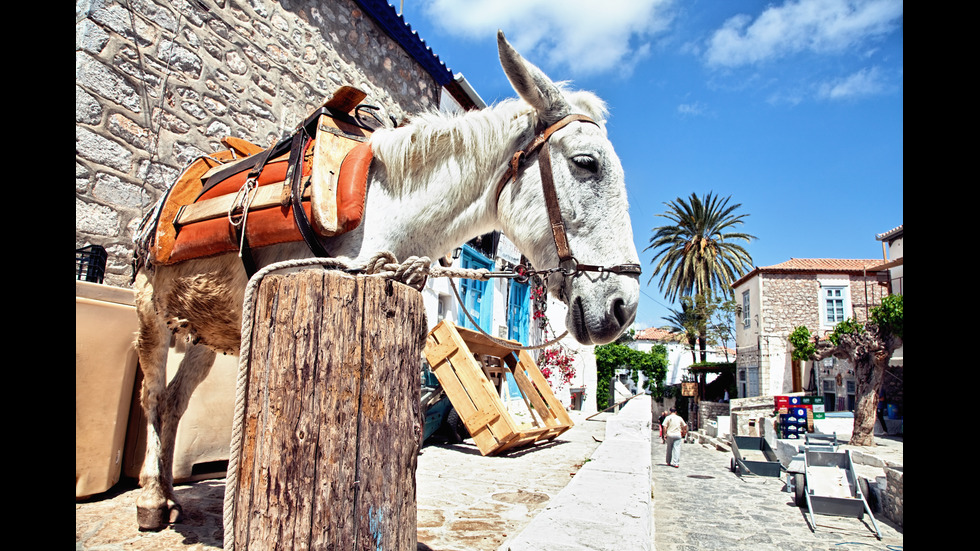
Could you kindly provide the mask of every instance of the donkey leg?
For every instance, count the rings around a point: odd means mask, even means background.
[[[190,345],[186,351],[177,372],[167,387],[165,398],[165,407],[161,409],[160,456],[161,472],[166,476],[164,490],[169,510],[169,523],[179,522],[182,510],[173,493],[173,463],[175,448],[176,435],[181,417],[185,412],[194,391],[210,372],[216,357],[215,352],[202,345]]]
[[[186,410],[193,392],[209,373],[215,359],[215,353],[202,345],[191,345],[187,350],[177,372],[163,392],[144,402],[148,420],[146,455],[140,479],[143,489],[137,501],[137,515],[140,528],[144,530],[157,530],[180,520],[182,510],[173,492],[173,464],[176,435],[180,419]],[[151,389],[158,391],[160,387],[156,382]]]
[[[141,492],[137,499],[137,520],[141,530],[160,530],[168,523],[170,516],[170,506],[168,499],[169,477],[161,460],[162,446],[161,442],[162,422],[161,409],[165,407],[167,353],[170,337],[170,333],[156,315],[150,300],[141,300],[141,293],[137,292],[137,313],[140,324],[140,330],[137,338],[140,364],[143,375],[141,402],[147,420],[146,451],[140,475]],[[137,290],[140,282],[138,277]]]

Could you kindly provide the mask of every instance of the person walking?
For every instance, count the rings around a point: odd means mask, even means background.
[[[671,406],[669,415],[664,420],[662,425],[663,431],[666,436],[667,451],[666,452],[666,460],[668,465],[677,468],[679,467],[681,444],[687,424],[676,412],[676,408]]]
[[[665,411],[662,411],[658,419],[658,424],[659,434],[661,438],[662,443],[666,443],[665,433],[664,428],[664,420],[669,412]]]

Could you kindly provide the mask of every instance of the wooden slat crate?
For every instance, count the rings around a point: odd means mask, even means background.
[[[448,321],[441,321],[428,335],[424,353],[429,364],[483,456],[496,454],[543,440],[551,440],[575,425],[527,351],[514,351],[493,341],[481,333],[459,327]],[[532,424],[517,424],[502,402],[495,387],[476,359],[477,354],[499,358],[504,369],[513,376],[521,392],[533,420]],[[519,346],[516,341],[507,341]]]

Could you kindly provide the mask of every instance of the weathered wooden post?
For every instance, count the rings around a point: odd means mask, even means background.
[[[420,292],[406,285],[376,276],[353,276],[334,271],[308,270],[264,277],[255,293],[246,391],[240,379],[239,401],[244,401],[244,412],[239,415],[240,445],[230,464],[229,483],[225,519],[225,549],[355,549],[416,550],[416,475],[420,402],[419,365],[427,327]]]

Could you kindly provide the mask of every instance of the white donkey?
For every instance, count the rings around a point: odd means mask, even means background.
[[[323,243],[331,256],[360,266],[379,251],[390,251],[399,261],[411,256],[441,257],[471,238],[496,229],[507,235],[538,271],[563,265],[564,272],[553,272],[547,279],[548,291],[568,304],[567,329],[578,342],[602,344],[614,340],[634,319],[639,296],[639,260],[633,241],[622,166],[604,130],[605,104],[591,92],[567,92],[525,60],[498,33],[498,47],[502,66],[520,99],[507,100],[491,108],[458,115],[424,114],[402,128],[378,130],[370,140],[374,153],[364,214],[359,228]],[[217,352],[239,354],[246,273],[235,253],[167,265],[139,265],[134,285],[140,329],[137,339],[144,380],[141,399],[147,418],[147,450],[140,478],[137,518],[141,529],[158,530],[179,519],[180,510],[172,488],[172,465],[177,425],[195,388],[208,374]],[[277,261],[313,256],[303,242],[254,249],[254,258],[259,268]],[[166,379],[166,357],[172,332],[192,343],[169,386]],[[550,213],[545,199],[548,194],[558,199]],[[601,267],[613,263],[620,269]]]

